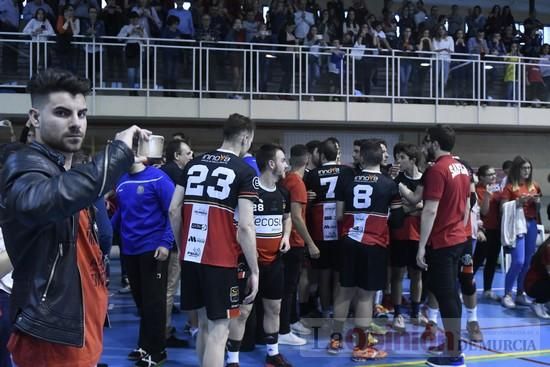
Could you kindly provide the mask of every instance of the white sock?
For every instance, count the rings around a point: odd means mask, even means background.
[[[467,320],[468,322],[473,321],[478,321],[477,318],[477,306],[473,308],[464,307],[466,308],[467,318]]]
[[[433,322],[433,323],[437,324],[438,319],[438,315],[439,309],[433,309],[429,307],[428,306],[427,312],[429,321]]]
[[[278,343],[274,343],[276,344],[267,344],[267,352],[268,356],[274,356],[278,354],[279,354]]]
[[[228,351],[227,354],[227,358],[226,362],[229,364],[230,363],[239,363],[239,352],[232,352]]]

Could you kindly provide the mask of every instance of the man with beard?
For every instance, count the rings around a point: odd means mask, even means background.
[[[11,308],[14,327],[8,346],[16,365],[24,367],[67,365],[85,367],[97,365],[103,346],[103,329],[107,308],[107,293],[104,264],[93,226],[92,213],[88,208],[101,196],[105,194],[134,163],[134,154],[131,149],[134,135],[147,139],[151,133],[134,126],[122,132],[87,164],[71,166],[73,154],[81,148],[87,127],[85,95],[89,92],[89,82],[66,71],[49,69],[33,76],[28,86],[32,105],[28,116],[36,132],[36,139],[28,146],[10,155],[3,169],[0,190],[1,199],[0,218],[7,251],[14,268]]]

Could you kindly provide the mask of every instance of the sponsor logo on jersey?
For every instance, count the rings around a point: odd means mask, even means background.
[[[233,303],[238,303],[239,301],[239,287],[237,286],[235,286],[230,288],[230,302]]]
[[[188,247],[186,253],[186,257],[197,259],[201,256],[201,249],[197,247]]]
[[[362,182],[375,183],[379,180],[379,176],[370,174],[365,174],[367,175],[363,175],[355,176],[354,181],[357,182]]]
[[[278,227],[282,226],[282,220],[281,216],[256,216],[255,220],[255,224],[258,228],[258,226],[265,227]]]
[[[204,231],[206,231],[208,226],[206,225],[208,224],[204,224],[192,223],[191,226],[192,229],[196,229]]]
[[[188,241],[188,243],[203,243],[206,241],[202,238],[201,238],[194,236],[189,236]]]
[[[255,176],[252,181],[252,186],[253,184],[254,189],[258,190],[260,189],[259,178],[256,176]]]
[[[139,195],[143,194],[145,190],[144,191],[144,186],[142,185],[138,185],[136,191],[137,194]]]
[[[324,216],[324,220],[333,220],[334,219],[333,216]]]
[[[231,156],[230,155],[222,154],[207,154],[209,153],[205,154],[201,157],[201,161],[205,162],[222,163],[227,163],[231,160]]]
[[[318,170],[318,174],[319,176],[338,175],[340,171],[340,168],[338,167],[330,167],[332,168],[320,169]]]
[[[193,208],[193,215],[205,216],[209,213],[205,209],[200,206],[199,207],[195,206]]]

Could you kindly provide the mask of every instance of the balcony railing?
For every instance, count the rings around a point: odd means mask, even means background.
[[[201,42],[167,39],[137,39],[110,37],[95,38],[75,36],[70,46],[61,50],[55,38],[34,39],[21,33],[0,33],[2,54],[2,75],[0,79],[0,92],[21,92],[31,75],[44,67],[59,66],[69,68],[91,80],[93,94],[124,94],[148,96],[162,95],[170,97],[183,96],[200,98],[277,99],[328,101],[445,104],[457,104],[507,106],[548,106],[548,86],[529,83],[527,76],[530,68],[539,67],[540,59],[504,56],[499,57],[462,54],[445,55],[433,52],[409,52],[369,49],[341,48],[341,58],[334,56],[332,47],[311,48],[306,46],[292,46],[264,43]],[[126,42],[138,42],[136,46],[128,47]]]

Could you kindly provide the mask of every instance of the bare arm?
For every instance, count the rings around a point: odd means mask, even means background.
[[[410,189],[408,189],[403,183],[399,183],[399,191],[401,195],[409,204],[414,205],[418,204],[422,201],[423,191],[423,186],[419,185],[417,187],[413,193]]]
[[[185,189],[181,186],[177,184],[170,204],[169,211],[169,218],[172,229],[177,247],[181,250],[181,236],[182,220],[181,209],[183,204]]]
[[[427,269],[427,265],[425,261],[425,249],[433,227],[439,205],[439,201],[429,200],[425,200],[423,210],[421,216],[421,229],[420,234],[419,249],[417,255],[417,265],[423,269]]]
[[[471,194],[474,193],[475,195],[475,185],[476,184],[472,183],[470,185],[470,193],[467,198],[466,203],[465,211],[463,220],[464,226],[467,226],[470,215],[471,206],[470,199]]]
[[[258,291],[258,282],[259,272],[257,258],[256,237],[253,210],[253,205],[252,201],[240,197],[238,201],[239,215],[238,231],[237,236],[241,248],[251,272],[249,279],[250,293],[243,301],[247,304],[252,303]]]
[[[286,252],[290,249],[290,240],[289,240],[291,232],[292,224],[291,215],[287,213],[283,215],[283,234],[279,248],[281,252],[285,253]]]
[[[302,217],[302,210],[303,204],[296,202],[291,202],[291,215],[292,223],[294,227],[297,231],[299,235],[303,238],[311,257],[315,258],[319,256],[319,251],[317,247],[311,237],[308,231],[305,223]],[[318,255],[315,257],[314,255]]]
[[[481,202],[480,209],[480,214],[484,216],[488,214],[490,207],[490,203],[492,196],[492,192],[491,194],[488,190],[484,195]]]

